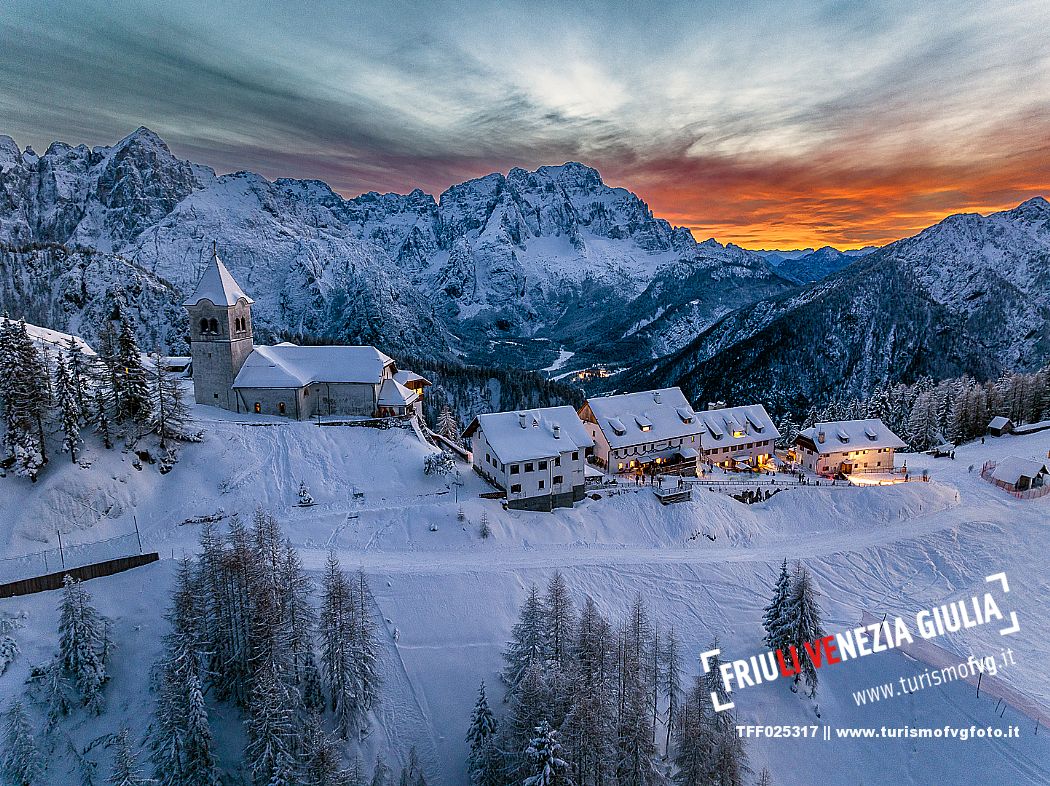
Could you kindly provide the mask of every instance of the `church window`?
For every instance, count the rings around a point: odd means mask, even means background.
[[[208,332],[208,320],[203,318],[199,322],[200,333],[204,333]]]
[[[209,331],[213,333],[218,333],[218,323],[216,319],[213,318],[209,320],[208,327]]]
[[[254,411],[257,415],[261,413],[261,403],[259,402],[255,402],[254,407]]]

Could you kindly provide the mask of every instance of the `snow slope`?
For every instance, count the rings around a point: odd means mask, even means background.
[[[127,533],[136,515],[146,548],[162,552],[162,562],[86,585],[115,624],[114,678],[107,688],[109,711],[97,721],[77,717],[62,727],[81,748],[127,719],[141,733],[148,709],[147,668],[157,653],[158,611],[165,603],[176,557],[194,551],[197,526],[181,523],[193,516],[263,507],[276,513],[311,571],[320,571],[328,548],[335,548],[345,568],[363,567],[369,576],[385,626],[383,669],[387,687],[376,730],[365,749],[366,761],[378,750],[403,753],[415,743],[434,784],[463,784],[464,734],[477,683],[483,678],[497,695],[499,656],[528,585],[562,569],[577,600],[588,594],[615,618],[640,591],[663,625],[673,622],[693,656],[717,634],[727,655],[744,656],[760,651],[760,617],[781,557],[802,559],[815,575],[831,632],[858,624],[861,612],[902,614],[983,591],[985,575],[1006,570],[1023,628],[1007,641],[982,628],[938,643],[962,655],[997,653],[1005,643],[1017,652],[1017,665],[1000,676],[1048,708],[1050,689],[1044,678],[1047,644],[1045,552],[1050,499],[1019,503],[977,477],[981,461],[1011,454],[1044,457],[1050,448],[1050,432],[961,446],[954,461],[908,456],[913,472],[928,466],[935,481],[880,488],[801,488],[780,493],[763,504],[744,506],[716,492],[701,492],[693,502],[662,508],[646,489],[591,501],[550,515],[506,510],[478,496],[485,484],[463,466],[461,488],[422,474],[425,446],[409,431],[290,423],[196,407],[207,436],[202,444],[186,446],[174,471],[161,477],[153,466],[135,470],[128,455],[90,449],[91,469],[56,462],[36,486],[9,477],[0,482],[3,556],[41,549],[61,526],[67,543]],[[820,712],[779,684],[747,690],[737,701],[742,723],[828,723],[838,726],[1021,725],[1020,739],[1002,741],[878,743],[766,740],[749,745],[755,769],[768,764],[780,783],[808,782],[816,772],[826,784],[1045,783],[1050,779],[1050,734],[1032,735],[1031,724],[1010,710],[999,720],[991,700],[976,700],[972,687],[960,684],[858,708],[850,692],[921,671],[923,666],[892,652],[853,661],[821,672]],[[25,652],[0,679],[1,697],[15,696],[30,667],[54,648],[57,592],[0,601],[0,613],[26,613],[26,626],[16,634]],[[239,754],[237,718],[226,707],[215,719],[227,764]],[[65,747],[56,749],[46,783],[69,783],[72,763]],[[318,505],[297,508],[299,480],[306,480]],[[494,536],[482,541],[476,525],[485,510]],[[107,766],[109,751],[98,747],[91,753]],[[468,522],[456,521],[461,504]]]

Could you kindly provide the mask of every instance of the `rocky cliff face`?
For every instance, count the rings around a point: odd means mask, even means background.
[[[376,343],[390,351],[505,362],[507,342],[540,348],[538,356],[524,351],[521,362],[539,362],[561,345],[592,354],[620,353],[624,363],[679,347],[698,330],[745,300],[790,288],[759,256],[713,244],[697,244],[687,230],[673,228],[630,191],[606,186],[597,171],[578,163],[493,174],[453,186],[436,198],[417,190],[407,195],[369,193],[347,201],[318,181],[268,180],[248,172],[217,176],[209,168],[177,159],[158,136],[142,127],[112,147],[73,147],[56,141],[42,157],[0,137],[0,241],[14,247],[43,242],[95,249],[121,256],[174,285],[173,303],[194,285],[214,240],[231,270],[258,301],[255,324],[263,338],[307,333],[342,341]],[[701,292],[711,281],[739,277],[741,285]],[[694,282],[689,288],[674,285],[680,278]]]
[[[924,374],[937,378],[969,374],[987,378],[1005,369],[1036,370],[1050,358],[1050,203],[1036,197],[1015,209],[987,216],[954,215],[917,235],[889,245],[806,289],[756,302],[721,319],[673,356],[637,367],[619,385],[682,384],[695,399],[756,400],[769,403],[777,410],[801,410],[838,392],[862,396],[882,381],[911,381]]]

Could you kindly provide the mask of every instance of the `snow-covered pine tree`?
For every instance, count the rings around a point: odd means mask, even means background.
[[[117,421],[130,425],[141,433],[149,430],[152,413],[150,385],[147,372],[143,364],[140,350],[130,322],[121,312],[119,316],[119,330],[116,341],[117,361],[116,372],[119,383],[119,395],[117,401]]]
[[[245,749],[244,758],[249,765],[252,781],[257,786],[267,786],[274,783],[275,778],[291,783],[291,768],[297,737],[290,693],[272,661],[262,665],[255,677],[255,683],[247,712],[246,728],[248,735],[248,743]]]
[[[802,671],[795,678],[795,685],[805,678],[808,688],[808,695],[812,698],[816,695],[818,682],[816,668],[804,649],[805,643],[815,641],[825,636],[820,608],[817,603],[817,594],[807,570],[799,565],[793,584],[791,596],[785,611],[787,643],[796,647]]]
[[[512,637],[503,656],[505,664],[502,676],[508,688],[508,698],[515,693],[527,669],[534,664],[542,663],[545,652],[544,632],[545,628],[545,611],[537,586],[532,584],[519,613],[519,619],[512,629]]]
[[[3,775],[5,783],[15,786],[33,786],[43,771],[43,761],[36,743],[32,727],[21,700],[16,700],[11,703],[5,715],[4,733],[2,751],[0,755],[0,771]]]
[[[569,765],[562,757],[562,747],[558,739],[558,732],[552,729],[549,723],[544,720],[535,729],[535,734],[525,752],[527,759],[530,763],[529,774],[523,782],[523,786],[570,786]]]
[[[129,730],[125,727],[121,729],[117,739],[117,747],[112,770],[107,782],[111,786],[145,786],[149,781],[141,775],[136,756],[131,743]]]
[[[369,786],[391,786],[392,782],[392,772],[381,755],[377,755],[373,768],[373,775]]]
[[[54,391],[58,405],[63,435],[63,451],[70,453],[71,460],[76,463],[78,451],[83,443],[81,435],[82,415],[80,404],[81,397],[77,394],[74,383],[64,358],[60,355],[56,362]]]
[[[551,694],[551,712],[548,719],[554,728],[560,728],[571,703],[573,672],[572,646],[575,636],[575,610],[564,576],[557,570],[550,579],[543,599],[544,617],[544,627],[543,634],[548,688]]]
[[[409,751],[408,762],[402,770],[400,779],[399,786],[426,786],[426,781],[419,758],[417,749],[413,745]]]
[[[182,786],[216,786],[220,783],[213,751],[213,740],[208,720],[207,709],[201,684],[197,674],[190,674],[185,685],[186,701],[185,727],[181,736],[183,757],[182,771],[184,776]]]
[[[681,672],[682,664],[681,642],[673,625],[669,630],[665,639],[664,650],[662,655],[664,670],[663,675],[662,694],[667,703],[665,746],[664,754],[666,758],[670,753],[672,736],[682,694]]]
[[[47,460],[45,441],[44,425],[49,406],[49,374],[27,331],[24,320],[14,323],[4,319],[5,326],[0,356],[0,393],[3,397],[5,424],[5,447],[14,460],[15,474],[35,480]]]
[[[108,407],[102,390],[96,390],[93,405],[93,413],[96,432],[101,436],[105,449],[112,449],[113,445],[109,417]]]
[[[349,774],[343,769],[339,750],[335,740],[324,728],[321,715],[313,712],[306,720],[303,736],[304,747],[302,757],[301,786],[345,786],[349,780]]]
[[[644,601],[639,594],[635,599],[626,622],[621,629],[619,637],[619,654],[620,700],[616,735],[617,777],[619,781],[645,786],[659,782],[659,774],[654,766],[655,746],[653,731],[653,714],[655,710],[651,701],[653,627]]]
[[[615,767],[615,726],[617,702],[615,673],[617,656],[616,646],[610,624],[601,614],[592,598],[588,597],[585,601],[579,618],[574,649],[574,675],[571,706],[562,730],[568,760],[572,762],[573,779],[577,786],[598,786],[613,782]]]
[[[672,780],[677,786],[697,786],[719,782],[713,778],[714,747],[710,717],[713,712],[707,687],[698,676],[678,711],[673,737],[673,761],[674,769]]]
[[[774,586],[773,596],[769,605],[764,609],[763,624],[765,632],[764,640],[768,648],[774,651],[785,647],[784,615],[786,606],[789,600],[792,588],[792,580],[787,567],[786,557],[782,563],[781,569]]]
[[[64,588],[60,608],[60,660],[64,670],[79,693],[84,704],[92,714],[101,714],[104,707],[103,686],[107,679],[104,662],[106,647],[106,621],[92,605],[90,596],[80,583],[67,575],[64,581]]]
[[[490,537],[492,533],[487,511],[482,511],[479,529],[479,534],[482,539],[486,539]]]
[[[368,731],[367,714],[371,712],[378,706],[382,679],[379,670],[379,642],[373,612],[375,603],[363,569],[359,568],[352,583],[351,598],[355,605],[355,626],[353,631],[352,654],[355,664],[356,690],[358,698],[358,730],[362,735]]]
[[[75,340],[71,335],[65,349],[65,360],[71,383],[80,410],[82,414],[87,411],[86,384],[87,370],[84,356],[77,345]]]
[[[449,406],[445,405],[440,412],[437,423],[437,430],[439,434],[452,441],[458,443],[460,439],[460,430],[459,425],[454,414]]]
[[[496,745],[497,721],[488,704],[484,682],[482,682],[479,690],[479,694],[472,713],[471,721],[466,738],[469,745],[467,769],[472,786],[502,786],[502,760]]]
[[[763,768],[760,773],[757,781],[756,782],[756,786],[773,786],[773,780],[768,768]]]
[[[160,448],[166,449],[168,440],[199,440],[199,438],[189,434],[187,428],[189,421],[189,411],[184,399],[183,390],[179,380],[169,372],[162,356],[156,351],[152,356],[153,371],[151,376],[152,398],[151,416],[152,420],[152,430],[160,437]]]
[[[305,481],[301,481],[298,492],[300,506],[309,506],[314,504],[314,500]]]

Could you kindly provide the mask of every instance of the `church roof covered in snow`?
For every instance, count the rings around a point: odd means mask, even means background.
[[[244,299],[250,304],[254,302],[242,289],[214,251],[212,258],[192,295],[184,301],[183,306],[193,306],[206,299],[216,305],[223,306],[231,306],[236,304],[240,299]]]
[[[423,387],[431,385],[431,381],[414,372],[406,370],[399,370],[394,375],[394,379],[402,385],[413,387]]]
[[[383,382],[377,402],[378,406],[394,407],[407,406],[417,401],[419,397],[418,393],[407,388],[394,379],[388,378]]]
[[[287,342],[274,346],[257,346],[244,362],[234,382],[233,388],[296,388],[317,382],[379,384],[383,378],[383,369],[394,361],[372,346],[298,346]]]
[[[463,436],[468,438],[481,429],[490,448],[503,463],[515,462],[532,459],[552,458],[566,451],[589,448],[594,444],[573,407],[567,405],[535,409],[483,414],[477,416],[465,430]]]
[[[1047,474],[1047,468],[1041,461],[1015,456],[1008,456],[997,463],[992,475],[994,480],[1013,485],[1017,485],[1021,478],[1033,479],[1042,474]]]
[[[842,421],[817,423],[813,426],[800,432],[797,438],[811,441],[819,455],[885,448],[898,449],[907,447],[905,442],[895,434],[879,419],[862,419],[864,420]]]
[[[699,434],[701,430],[700,422],[681,390],[677,386],[658,390],[590,398],[586,405],[611,447],[615,448]]]
[[[748,443],[761,442],[779,439],[780,433],[761,404],[738,406],[701,411],[697,413],[703,428],[700,436],[704,450],[725,446],[734,447]]]

